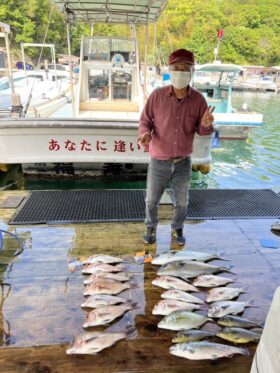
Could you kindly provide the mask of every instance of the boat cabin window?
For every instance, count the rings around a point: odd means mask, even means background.
[[[89,96],[90,99],[105,100],[109,99],[109,72],[110,71],[106,70],[90,69],[92,70],[89,70],[88,82]]]
[[[119,63],[119,65],[128,64],[136,64],[136,46],[134,40],[121,39],[115,38],[85,38],[83,48],[83,61],[104,61],[111,62],[114,64]]]
[[[84,60],[106,61],[110,61],[110,52],[109,39],[107,38],[85,38],[83,47],[84,49]]]

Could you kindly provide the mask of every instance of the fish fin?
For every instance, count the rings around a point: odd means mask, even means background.
[[[218,358],[219,356],[216,354],[211,354],[211,359],[214,360]]]

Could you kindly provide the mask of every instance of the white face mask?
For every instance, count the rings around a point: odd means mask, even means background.
[[[187,86],[190,82],[192,75],[190,71],[171,71],[170,73],[170,77],[171,83],[175,88],[180,89],[181,89]]]

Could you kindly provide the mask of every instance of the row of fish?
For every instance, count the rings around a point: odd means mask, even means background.
[[[91,308],[93,309],[89,312],[83,325],[84,328],[94,327],[102,325],[107,325],[128,311],[132,310],[137,308],[137,304],[131,301],[116,295],[125,290],[136,287],[134,283],[130,282],[131,278],[128,273],[120,272],[125,269],[122,258],[115,257],[108,255],[93,255],[84,261],[84,267],[82,271],[83,274],[89,275],[84,281],[85,289],[83,295],[87,297],[81,305],[82,308]],[[95,354],[113,345],[120,340],[130,337],[134,331],[130,331],[126,333],[92,332],[86,332],[76,337],[72,347],[65,352],[68,354]]]
[[[205,252],[183,251],[172,251],[157,255],[153,260],[151,264],[162,265],[157,272],[158,276],[152,283],[168,290],[161,294],[162,299],[154,307],[152,313],[156,315],[163,315],[164,317],[158,324],[159,328],[177,331],[178,333],[172,340],[173,345],[170,349],[170,353],[179,356],[194,360],[205,359],[213,359],[236,354],[249,355],[248,349],[206,341],[211,337],[218,337],[234,343],[245,343],[259,340],[262,332],[261,326],[247,319],[233,315],[243,312],[245,308],[251,306],[251,301],[247,302],[231,301],[247,290],[238,288],[228,288],[224,286],[234,281],[225,277],[214,275],[220,272],[227,272],[232,273],[231,268],[211,265],[205,262],[213,259],[226,260],[220,256]],[[187,292],[193,292],[200,293],[200,288],[212,288],[206,292],[205,302],[210,304],[206,316],[192,312],[204,308],[205,304],[201,299]],[[197,329],[201,328],[206,322],[215,322],[211,317],[220,319],[216,322],[225,328],[216,333],[212,333]]]

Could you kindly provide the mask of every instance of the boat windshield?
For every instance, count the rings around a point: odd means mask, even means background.
[[[118,62],[133,64],[136,62],[136,49],[135,40],[124,39],[118,38],[99,38],[84,38],[84,42],[83,51],[84,56],[83,60],[102,61],[114,62],[114,58]]]
[[[235,76],[234,72],[206,71],[196,71],[194,77],[194,85],[195,87],[206,86],[223,86],[223,87],[231,85],[234,77]]]

